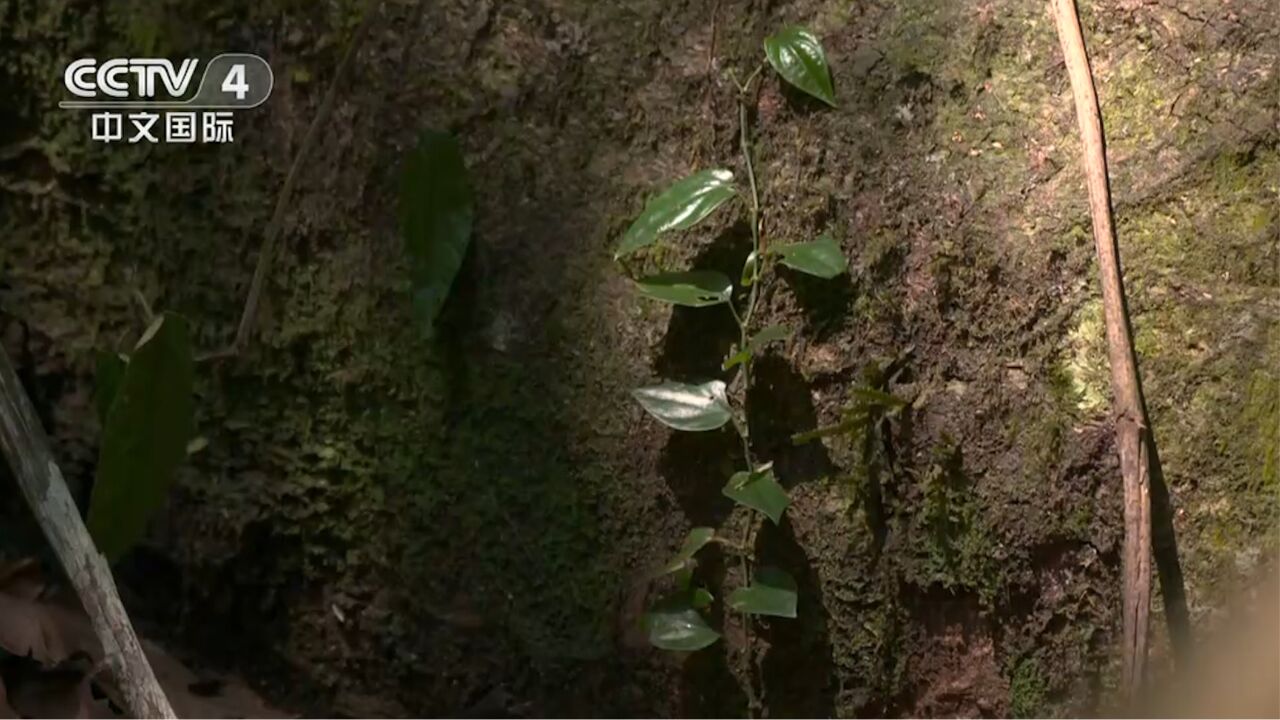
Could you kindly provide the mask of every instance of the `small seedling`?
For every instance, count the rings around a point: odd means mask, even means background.
[[[741,333],[735,350],[722,362],[722,370],[741,369],[732,390],[718,378],[694,384],[669,380],[633,391],[633,395],[650,415],[673,429],[689,432],[712,431],[731,423],[741,439],[745,467],[728,478],[722,494],[779,524],[790,500],[774,476],[771,463],[756,463],[752,455],[746,409],[753,359],[771,343],[786,339],[792,330],[778,325],[756,330],[753,324],[761,287],[771,279],[771,270],[779,263],[800,272],[828,279],[847,271],[847,262],[837,242],[828,235],[808,242],[767,246],[762,239],[760,196],[752,161],[747,106],[749,89],[764,67],[764,60],[744,82],[737,82],[740,145],[748,186],[744,204],[754,244],[736,284],[729,276],[713,270],[663,271],[635,280],[636,290],[646,298],[681,306],[699,308],[727,306]],[[693,652],[715,643],[721,635],[709,626],[702,613],[714,600],[710,591],[695,584],[696,555],[709,544],[717,543],[742,559],[742,584],[725,598],[726,607],[747,616],[760,615],[790,618],[796,617],[796,582],[784,569],[754,566],[750,544],[756,522],[749,515],[741,542],[734,544],[712,527],[694,527],[675,557],[661,567],[654,577],[675,576],[675,590],[657,603],[645,617],[650,643],[662,649]],[[744,196],[728,169],[701,170],[674,183],[650,201],[619,242],[614,258],[620,260],[659,242],[664,233],[691,228],[730,201]],[[764,40],[766,60],[786,82],[834,107],[834,93],[824,50],[812,32],[791,26]],[[745,618],[747,657],[750,665],[750,617]]]

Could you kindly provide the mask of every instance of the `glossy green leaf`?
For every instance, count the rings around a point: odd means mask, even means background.
[[[107,416],[118,391],[120,382],[124,375],[127,365],[126,359],[117,353],[99,352],[97,358],[96,365],[94,398],[96,410],[100,426],[105,427]]]
[[[656,577],[677,572],[687,567],[691,558],[703,547],[714,538],[714,529],[707,527],[695,527],[689,533],[677,554],[659,571],[652,577]]]
[[[186,455],[186,444],[193,434],[194,414],[192,353],[187,322],[179,316],[168,314],[157,317],[141,339],[121,377],[104,426],[97,470],[88,516],[88,527],[100,551],[113,561],[143,537],[150,516],[163,505],[175,471]]]
[[[788,26],[764,41],[764,47],[768,61],[781,77],[798,89],[834,107],[835,103],[834,90],[830,73],[824,50],[816,37],[806,29],[796,26]]]
[[[847,270],[847,260],[837,242],[829,236],[825,235],[814,241],[779,246],[770,251],[779,257],[781,263],[796,270],[825,279],[832,279]]]
[[[713,169],[698,172],[678,181],[648,203],[641,214],[626,231],[615,253],[616,260],[652,244],[662,232],[687,229],[695,225],[736,194],[736,190],[732,183],[733,175],[729,170]]]
[[[748,348],[739,351],[725,360],[722,364],[722,369],[728,370],[747,361],[770,344],[778,341],[787,339],[791,333],[790,328],[780,325],[773,325],[763,329],[748,341]]]
[[[702,649],[716,642],[721,636],[707,624],[702,616],[693,606],[691,600],[686,593],[662,600],[644,615],[643,621],[651,645],[665,650],[690,652]]]
[[[785,491],[776,480],[770,466],[765,466],[753,472],[742,471],[734,474],[722,490],[723,494],[738,503],[761,512],[770,518],[775,525],[780,523],[783,514],[789,504],[789,498]]]
[[[740,284],[744,287],[750,287],[758,278],[760,270],[759,253],[753,249],[744,262],[740,280]]]
[[[472,234],[474,212],[472,192],[460,148],[452,136],[444,132],[428,131],[421,135],[418,145],[407,157],[401,177],[399,207],[401,229],[409,261],[414,310],[429,337],[433,332],[436,318],[444,305],[456,276],[461,268]]]
[[[698,588],[693,591],[691,602],[692,606],[696,609],[705,609],[711,605],[714,600],[714,596],[709,591],[704,588]]]
[[[728,277],[719,272],[699,270],[695,271],[661,273],[643,278],[636,283],[639,292],[649,298],[661,301],[689,307],[703,307],[727,303],[732,295],[732,284]]]
[[[725,383],[717,380],[699,384],[689,384],[671,381],[635,390],[631,392],[648,413],[670,428],[686,431],[706,431],[718,429],[730,421],[732,413],[725,392]]]
[[[788,573],[773,567],[763,567],[756,574],[750,587],[736,589],[727,599],[728,606],[735,611],[751,614],[791,618],[796,618],[797,596],[797,587],[795,581]]]

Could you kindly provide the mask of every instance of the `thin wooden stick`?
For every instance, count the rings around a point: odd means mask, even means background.
[[[81,518],[53,456],[40,422],[5,353],[0,348],[0,443],[20,487],[38,522],[64,569],[90,619],[107,661],[130,709],[137,717],[172,718],[176,717],[154,674],[134,632],[119,596],[105,557],[97,550]]]
[[[1125,533],[1122,560],[1123,586],[1123,686],[1130,703],[1137,699],[1145,675],[1151,582],[1150,460],[1148,453],[1149,433],[1129,323],[1112,212],[1102,122],[1091,71],[1074,0],[1052,0],[1058,34],[1070,80],[1083,147],[1085,173],[1089,195],[1093,231],[1102,282],[1104,313],[1114,406],[1115,432],[1123,479]]]
[[[205,360],[233,357],[246,350],[255,323],[263,289],[270,271],[283,225],[285,213],[299,172],[317,139],[321,128],[327,124],[334,106],[338,89],[367,33],[380,0],[370,0],[366,3],[364,15],[338,66],[319,108],[307,130],[287,173],[266,229],[245,303],[234,340],[227,349],[199,358]]]

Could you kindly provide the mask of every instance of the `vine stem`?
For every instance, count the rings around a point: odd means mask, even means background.
[[[761,281],[761,269],[763,246],[761,240],[759,195],[750,148],[749,126],[746,101],[750,86],[763,67],[761,63],[741,85],[734,79],[739,91],[737,99],[740,131],[740,148],[748,177],[750,190],[749,216],[753,250],[750,257],[751,267],[747,276],[752,277],[745,313],[740,314],[731,300],[728,304],[739,327],[740,335],[739,351],[747,350],[750,325],[757,303]],[[746,689],[748,700],[748,718],[754,718],[762,708],[755,686],[755,655],[752,643],[752,621],[750,615],[743,613],[744,651],[746,662]],[[752,359],[749,355],[742,364],[743,372],[742,395],[743,421],[734,423],[743,444],[744,458],[749,472],[755,469],[751,454],[747,418],[747,400],[751,383]],[[744,525],[741,547],[749,551],[754,533],[754,517],[748,512]],[[747,552],[740,556],[743,587],[749,587],[751,580]]]

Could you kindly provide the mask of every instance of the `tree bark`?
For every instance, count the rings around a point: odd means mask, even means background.
[[[0,348],[0,446],[7,458],[23,494],[83,605],[103,649],[105,657],[133,713],[139,717],[172,718],[176,717],[145,656],[120,599],[105,557],[97,551],[54,459],[40,422],[5,353]]]
[[[1151,441],[1132,341],[1113,220],[1102,121],[1092,75],[1074,0],[1052,0],[1057,30],[1071,84],[1082,143],[1094,238],[1102,283],[1104,314],[1111,378],[1116,441],[1123,479],[1125,536],[1122,558],[1123,650],[1123,688],[1130,702],[1136,700],[1145,674],[1151,583],[1150,463],[1147,444]]]

